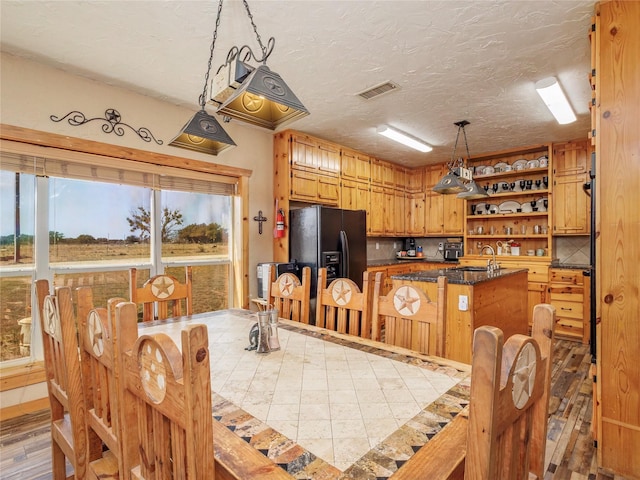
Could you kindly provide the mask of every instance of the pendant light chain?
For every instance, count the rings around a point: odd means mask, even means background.
[[[218,28],[220,23],[222,6],[223,6],[223,0],[219,0],[216,21],[211,45],[210,50],[210,55],[205,76],[205,80],[202,94],[199,99],[199,103],[203,111],[205,108],[206,100],[207,88],[209,80],[209,76],[212,64],[214,49],[217,37]]]
[[[267,49],[262,42],[261,37],[257,31],[257,27],[253,19],[253,16],[251,12],[247,0],[242,0],[245,7],[252,26],[263,55],[262,62],[266,65],[266,58],[268,57],[267,53]]]

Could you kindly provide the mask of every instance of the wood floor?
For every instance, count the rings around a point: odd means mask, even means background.
[[[548,467],[544,480],[624,480],[623,476],[613,476],[598,472],[592,438],[590,433],[592,408],[591,390],[592,386],[589,375],[590,359],[588,346],[573,342],[560,340],[556,343],[552,378],[547,450]],[[4,480],[51,480],[49,418],[48,411],[43,411],[6,421],[0,424],[0,478]]]

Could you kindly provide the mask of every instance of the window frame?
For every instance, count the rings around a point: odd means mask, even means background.
[[[164,171],[168,169],[174,172],[184,172],[186,177],[192,177],[199,181],[213,176],[227,183],[235,182],[237,192],[231,196],[232,222],[229,243],[229,260],[196,259],[171,261],[170,257],[163,262],[159,250],[146,262],[131,261],[131,266],[151,268],[152,274],[160,273],[166,267],[190,265],[202,265],[229,264],[229,294],[228,303],[231,308],[248,308],[248,180],[251,175],[251,170],[129,148],[18,127],[0,124],[0,150],[10,153],[76,161],[87,163],[103,160],[109,165],[117,165],[121,162],[140,171],[147,170],[157,172],[159,167]],[[34,264],[27,267],[3,267],[3,273],[7,276],[31,276],[34,283],[36,275],[40,278],[48,278],[50,283],[56,273],[91,271],[121,270],[123,265],[84,265],[80,267],[53,266],[49,263],[48,220],[45,215],[38,215],[38,205],[36,205],[35,246],[38,252]],[[0,362],[0,369],[36,362],[43,359],[38,320],[32,324],[32,347],[30,357]],[[48,202],[48,183],[46,178],[37,177],[36,202]],[[37,310],[37,299],[32,295],[32,312]],[[159,200],[160,190],[153,189],[155,199]],[[37,235],[44,230],[47,235]]]

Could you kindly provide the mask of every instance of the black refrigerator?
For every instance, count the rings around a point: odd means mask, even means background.
[[[346,210],[314,205],[307,207],[290,210],[289,236],[290,240],[290,261],[298,262],[302,266],[311,266],[311,304],[310,323],[315,324],[315,299],[317,292],[318,267],[327,267],[327,282],[335,278],[350,278],[362,289],[363,272],[367,269],[366,232],[366,210]]]

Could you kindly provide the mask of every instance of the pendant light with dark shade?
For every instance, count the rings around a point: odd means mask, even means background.
[[[205,107],[207,94],[207,89],[215,45],[220,19],[223,0],[219,0],[217,15],[210,51],[210,54],[204,84],[203,91],[199,99],[201,110],[196,113],[169,144],[169,145],[203,153],[215,155],[231,147],[236,145],[216,119],[205,111]]]
[[[458,127],[458,129],[451,160],[447,165],[448,173],[433,187],[433,191],[443,194],[456,194],[460,198],[469,200],[483,198],[489,196],[481,187],[480,189],[473,179],[471,171],[466,166],[462,157],[456,157],[457,144],[458,144],[460,133],[462,131],[466,148],[467,162],[469,161],[470,157],[465,128],[470,123],[466,120],[453,123]]]
[[[247,2],[243,1],[262,54],[260,58],[256,57],[251,49],[246,45],[240,48],[233,46],[228,54],[226,62],[218,70],[212,84],[211,93],[211,102],[218,107],[217,113],[224,115],[225,121],[234,118],[252,125],[273,130],[277,127],[310,114],[309,112],[278,73],[271,70],[266,66],[266,61],[273,51],[275,40],[272,36],[265,47],[258,32]],[[255,67],[248,63],[251,59],[263,65]]]

